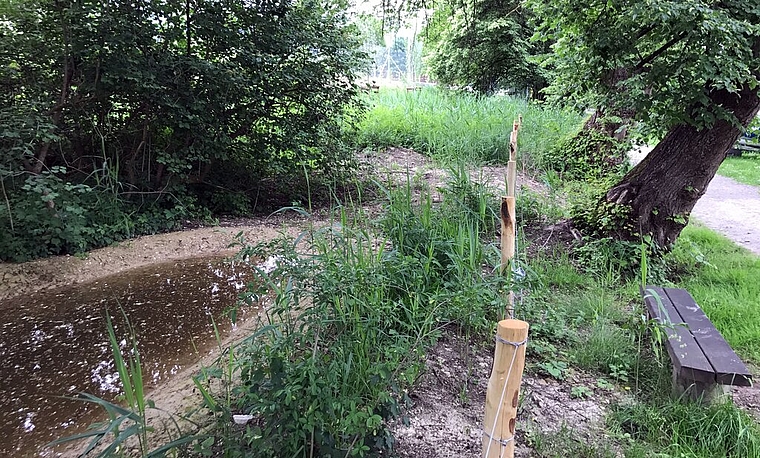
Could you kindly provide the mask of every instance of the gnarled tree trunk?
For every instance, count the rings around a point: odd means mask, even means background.
[[[693,126],[679,125],[671,129],[643,161],[636,166],[608,191],[606,198],[608,202],[628,206],[630,210],[626,227],[615,235],[620,238],[637,240],[640,235],[651,235],[655,243],[661,248],[670,249],[687,222],[691,211],[698,200],[702,196],[726,155],[727,151],[735,142],[741,133],[741,129],[724,120],[718,120],[712,127],[699,130]],[[760,108],[760,98],[757,90],[746,87],[736,95],[723,90],[711,92],[711,102],[733,113],[744,127],[754,118]]]

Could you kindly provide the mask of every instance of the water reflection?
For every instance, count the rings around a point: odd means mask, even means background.
[[[128,330],[119,308],[124,310],[137,336],[146,383],[149,388],[199,358],[192,345],[204,353],[215,343],[212,316],[223,330],[230,327],[222,312],[235,302],[238,292],[245,287],[245,269],[225,262],[219,258],[204,258],[154,265],[105,278],[94,282],[0,301],[0,457],[15,457],[49,455],[50,451],[38,451],[39,446],[53,439],[71,434],[81,426],[77,421],[87,416],[90,407],[84,403],[63,398],[86,392],[110,399],[119,393],[120,387],[106,332],[105,311],[110,311],[122,351],[129,351]]]

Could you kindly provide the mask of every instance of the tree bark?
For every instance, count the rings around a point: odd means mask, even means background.
[[[641,236],[650,235],[658,247],[669,250],[687,223],[691,211],[698,200],[704,193],[730,148],[741,134],[742,129],[725,120],[717,120],[712,127],[700,129],[689,125],[678,125],[671,129],[643,161],[636,166],[608,191],[606,198],[607,202],[630,207],[630,213],[614,235],[618,238],[637,241]],[[760,105],[758,90],[745,87],[736,95],[723,90],[711,92],[710,98],[713,103],[733,113],[744,128],[757,115]]]

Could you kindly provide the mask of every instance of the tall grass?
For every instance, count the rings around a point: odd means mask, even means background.
[[[707,407],[697,403],[665,399],[655,404],[631,404],[618,407],[613,413],[610,420],[611,426],[635,440],[648,444],[660,454],[654,456],[693,457],[701,458],[706,457],[747,458],[760,456],[760,430],[755,420],[746,413],[727,403]],[[633,456],[652,456],[654,455],[641,453]]]
[[[545,108],[518,98],[499,96],[488,97],[433,88],[427,88],[421,91],[408,92],[404,90],[385,89],[376,94],[369,94],[370,108],[364,119],[360,122],[357,141],[360,147],[382,147],[397,146],[411,148],[445,162],[465,161],[470,163],[501,162],[508,160],[510,134],[513,121],[523,114],[524,122],[519,139],[520,159],[529,162],[530,156],[548,150],[559,139],[576,129],[581,119],[579,113]]]
[[[531,294],[524,298],[518,311],[520,317],[531,323],[531,342],[527,364],[545,375],[567,381],[569,371],[580,369],[612,381],[626,388],[631,395],[626,401],[613,407],[607,421],[604,437],[599,438],[589,456],[607,456],[609,438],[628,457],[670,456],[704,458],[760,456],[760,429],[754,419],[732,403],[707,406],[669,397],[671,390],[671,363],[656,346],[655,323],[643,320],[638,281],[625,276],[597,275],[568,254],[564,249],[540,253],[529,259],[528,285]],[[739,354],[756,362],[760,316],[756,306],[760,291],[760,259],[706,228],[692,225],[685,229],[668,261],[668,269],[657,275],[668,275],[690,291]],[[582,450],[573,441],[577,440],[569,430],[566,435],[538,435],[533,448],[542,456],[556,456],[554,450]],[[614,250],[600,250],[599,256],[614,256]],[[641,262],[642,266],[659,269],[663,266]]]
[[[429,196],[417,207],[409,181],[398,189],[382,187],[387,197],[386,214],[377,222],[357,217],[341,206],[330,226],[294,239],[283,239],[244,248],[240,257],[277,259],[277,267],[269,273],[259,271],[261,284],[267,285],[273,298],[261,328],[236,349],[234,364],[241,383],[231,401],[213,398],[214,394],[204,390],[207,405],[222,413],[219,420],[227,423],[232,412],[253,416],[252,425],[237,434],[220,425],[226,456],[298,457],[372,456],[394,445],[385,420],[398,416],[409,401],[405,392],[419,376],[427,348],[435,342],[443,327],[450,326],[481,333],[491,332],[504,307],[499,292],[505,286],[503,277],[492,274],[499,261],[498,250],[482,243],[481,236],[495,225],[495,208],[482,187],[473,184],[461,169],[453,175],[439,206],[434,207]],[[250,291],[249,298],[260,297],[261,291]],[[227,408],[218,408],[219,403],[232,404]]]

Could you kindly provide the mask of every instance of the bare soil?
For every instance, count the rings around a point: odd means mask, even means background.
[[[408,418],[400,420],[392,427],[398,444],[395,452],[402,458],[480,458],[482,454],[483,421],[486,392],[493,361],[493,346],[488,343],[466,341],[454,332],[443,336],[427,357],[426,370],[410,394],[414,405],[407,413]],[[606,391],[596,387],[594,378],[582,373],[573,373],[563,382],[533,374],[526,374],[522,381],[517,421],[515,457],[522,458],[533,456],[529,445],[531,435],[556,433],[564,427],[570,428],[577,439],[585,442],[602,431],[604,418],[609,405],[624,398],[625,394],[618,391]],[[572,387],[586,386],[593,395],[589,397],[574,397],[571,393]]]

